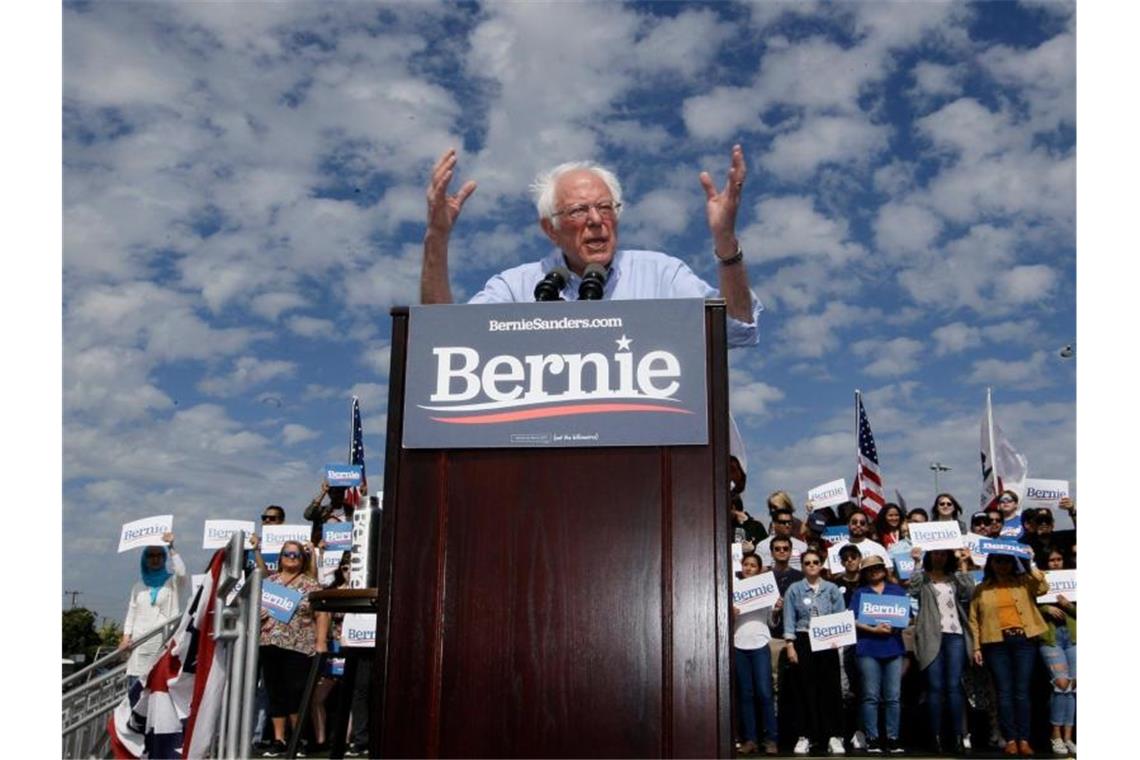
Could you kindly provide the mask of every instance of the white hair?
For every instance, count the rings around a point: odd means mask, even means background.
[[[559,218],[552,216],[555,212],[555,189],[558,179],[569,172],[584,170],[590,171],[602,180],[609,190],[614,203],[620,204],[622,200],[622,190],[621,183],[613,172],[592,160],[566,162],[558,165],[547,171],[539,173],[529,188],[535,203],[540,219],[550,219],[556,230],[559,225]],[[616,213],[620,217],[620,207]]]

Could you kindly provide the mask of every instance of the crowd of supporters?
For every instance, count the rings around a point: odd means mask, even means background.
[[[343,687],[344,657],[361,655],[340,650],[342,613],[315,612],[308,596],[315,590],[346,586],[352,554],[344,550],[336,566],[323,569],[322,559],[326,549],[321,527],[327,522],[351,522],[353,509],[345,500],[345,488],[325,484],[303,513],[312,524],[311,541],[285,541],[271,566],[262,555],[259,536],[253,535],[247,564],[261,569],[264,581],[301,593],[295,611],[286,623],[274,617],[262,606],[256,708],[258,715],[252,743],[256,756],[285,757],[292,734],[299,732],[298,756],[328,752],[332,724],[329,707],[342,702],[332,697]],[[162,537],[168,546],[145,547],[140,558],[140,579],[132,589],[120,649],[132,646],[132,635],[143,632],[176,615],[190,597],[190,581],[184,564],[174,549],[174,535],[169,533]],[[371,667],[358,667],[352,693],[343,703],[350,704],[346,756],[368,755],[368,693]],[[132,649],[127,672],[132,684],[146,675],[161,653],[163,640],[157,636]],[[308,705],[306,725],[300,724],[305,688],[316,654],[326,655]],[[262,526],[286,524],[286,508],[271,504],[263,510],[260,519]]]
[[[1044,571],[1076,568],[1075,530],[1055,531],[1050,509],[1021,509],[1016,493],[1005,491],[992,508],[972,513],[965,522],[961,505],[952,494],[940,493],[927,511],[888,503],[870,517],[853,502],[821,509],[808,502],[801,520],[788,493],[779,490],[768,496],[766,521],[747,513],[741,495],[746,477],[731,476],[733,539],[741,544],[740,579],[772,571],[781,598],[774,607],[733,612],[737,754],[922,754],[1075,755],[1076,669],[1076,603],[1061,595],[1050,605],[1037,602],[1049,591]],[[906,628],[856,623],[856,645],[812,652],[808,636],[809,622],[817,616],[857,609],[864,594],[896,595],[909,601],[912,616]],[[911,540],[909,525],[930,521],[957,521],[965,538],[963,549],[926,551]],[[1030,549],[1031,559],[996,551],[986,554],[971,550],[982,539],[1008,538]],[[1057,505],[1076,521],[1075,503],[1066,498]],[[913,560],[913,570],[902,572],[899,560]],[[847,526],[846,534],[835,538],[836,526]]]

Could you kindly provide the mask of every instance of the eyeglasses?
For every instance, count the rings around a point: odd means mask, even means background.
[[[821,564],[821,562],[817,560],[803,560],[802,563],[803,566],[817,566]]]
[[[260,517],[262,523],[269,522],[279,522],[283,520],[281,516],[274,514],[262,514]]]
[[[286,552],[282,552],[280,556],[284,558],[297,559],[301,558],[301,553],[294,551],[290,551]]]
[[[1008,497],[1003,497],[999,499],[999,503],[1007,504],[1010,503],[1015,503],[1016,499],[1006,496]]]
[[[860,561],[862,557],[858,556],[849,556],[845,558],[841,558],[841,561],[845,563],[855,561]]]
[[[559,216],[564,216],[575,222],[582,222],[588,217],[590,209],[594,209],[604,219],[611,220],[615,218],[622,205],[613,201],[602,201],[592,204],[576,204],[551,214],[551,218]]]
[[[773,524],[780,525],[791,525],[793,522],[793,520],[787,519],[785,520],[775,520]]]
[[[939,501],[938,503],[937,501],[937,506],[953,506],[953,502],[947,501]]]
[[[854,520],[849,522],[849,525],[858,525],[865,526],[869,523],[868,522],[864,520]]]

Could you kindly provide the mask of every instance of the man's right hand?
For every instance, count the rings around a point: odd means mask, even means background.
[[[465,201],[476,190],[476,181],[470,180],[464,183],[455,195],[448,195],[448,189],[455,172],[457,161],[457,151],[453,147],[443,153],[433,168],[431,180],[427,189],[427,235],[435,235],[447,239]]]

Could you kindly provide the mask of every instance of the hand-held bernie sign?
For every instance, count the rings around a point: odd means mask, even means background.
[[[886,623],[895,628],[905,628],[909,622],[910,610],[910,598],[905,596],[882,594],[872,594],[862,593],[859,599],[857,622],[871,626]]]
[[[121,529],[118,551],[120,553],[134,549],[149,546],[166,546],[162,538],[163,534],[173,530],[173,515],[157,515],[124,524]]]
[[[963,547],[963,540],[960,528],[956,521],[932,521],[924,523],[913,523],[908,526],[912,545],[921,547],[925,551],[943,549],[955,549]]]
[[[773,607],[780,597],[774,574],[770,571],[752,577],[741,579],[734,579],[732,589],[733,605],[739,612],[744,612]]]
[[[266,581],[262,586],[261,604],[268,614],[275,619],[287,624],[294,615],[304,593],[280,584]]]
[[[809,490],[807,496],[808,500],[812,501],[814,506],[818,508],[838,505],[848,500],[848,493],[845,479],[840,478],[817,486]]]
[[[217,549],[227,546],[233,533],[244,531],[246,536],[245,548],[252,548],[250,541],[251,536],[254,535],[255,525],[253,521],[222,519],[212,519],[204,521],[203,536],[203,549]]]
[[[1058,595],[1064,596],[1069,602],[1077,602],[1077,587],[1076,570],[1053,570],[1044,572],[1046,579],[1049,584],[1049,589],[1047,593],[1037,598],[1037,603],[1056,603]]]
[[[854,612],[848,611],[815,617],[810,620],[808,632],[811,649],[814,652],[854,645],[856,641],[855,622]]]

